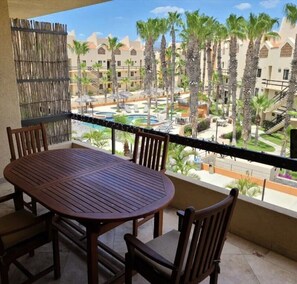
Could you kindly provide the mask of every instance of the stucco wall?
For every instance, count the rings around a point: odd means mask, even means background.
[[[10,23],[8,13],[7,0],[1,1],[0,2],[0,73],[0,122],[1,120],[0,129],[0,143],[1,147],[0,156],[0,178],[4,177],[3,176],[3,170],[6,164],[8,164],[10,156],[8,143],[6,131],[6,127],[9,126],[15,128],[20,126],[20,112],[17,91],[15,71],[12,51],[11,40],[11,36]]]
[[[268,249],[290,258],[297,260],[297,213],[273,205],[240,195],[234,214],[231,225],[230,231],[235,234],[243,238],[253,242]],[[195,181],[189,178],[169,173],[168,175],[175,185],[176,193],[171,205],[178,209],[184,209],[189,206],[193,206],[198,209],[208,206],[217,202],[222,199],[228,194],[228,190],[221,188],[199,181]]]

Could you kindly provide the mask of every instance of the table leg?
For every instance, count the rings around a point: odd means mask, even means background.
[[[163,221],[163,210],[161,210],[156,213],[155,212],[154,219],[154,238],[158,237],[158,236],[162,235]]]
[[[97,284],[98,282],[98,260],[97,243],[97,239],[99,235],[98,228],[91,225],[87,225],[86,227],[87,243],[87,259],[88,279],[88,284]]]

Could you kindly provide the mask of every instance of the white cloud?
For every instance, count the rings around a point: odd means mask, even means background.
[[[266,8],[268,9],[276,7],[277,5],[280,1],[281,0],[264,0],[266,1],[261,1],[260,4],[261,5]]]
[[[114,18],[117,20],[123,20],[125,18],[121,16],[118,16]]]
[[[83,33],[79,33],[80,38],[81,37],[85,37],[85,34]]]
[[[151,13],[156,14],[167,14],[169,12],[174,12],[183,13],[186,11],[182,8],[181,8],[174,6],[161,6],[159,7],[158,7],[150,11]]]
[[[237,9],[242,10],[246,10],[251,8],[252,7],[250,3],[244,2],[245,3],[241,3],[235,6]]]
[[[99,31],[96,31],[95,34],[99,36],[103,35],[103,33]]]

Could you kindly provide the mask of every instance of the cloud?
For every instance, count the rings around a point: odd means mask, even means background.
[[[99,36],[103,35],[103,33],[99,31],[96,31],[95,34]]]
[[[281,0],[264,0],[266,1],[261,1],[260,4],[262,6],[265,8],[270,9],[276,7],[277,5],[280,1]]]
[[[114,18],[117,20],[123,20],[125,18],[121,16],[118,16]]]
[[[85,37],[85,34],[83,33],[79,33],[80,38],[81,37]]]
[[[244,2],[245,3],[241,3],[235,6],[237,9],[242,10],[246,10],[251,8],[252,7],[250,3]]]
[[[182,8],[181,8],[174,6],[162,6],[158,7],[150,11],[152,13],[157,15],[162,14],[167,14],[169,12],[174,12],[183,13],[186,11]]]

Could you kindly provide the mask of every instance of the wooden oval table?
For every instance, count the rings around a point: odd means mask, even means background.
[[[61,216],[76,220],[86,226],[88,277],[88,283],[98,283],[98,267],[97,242],[98,236],[118,225],[129,220],[140,218],[148,215],[155,214],[154,225],[154,238],[162,233],[162,209],[167,206],[174,196],[174,187],[169,178],[162,173],[147,168],[104,152],[90,149],[72,148],[40,152],[11,162],[4,170],[4,177],[19,189],[33,198],[47,208]]]

